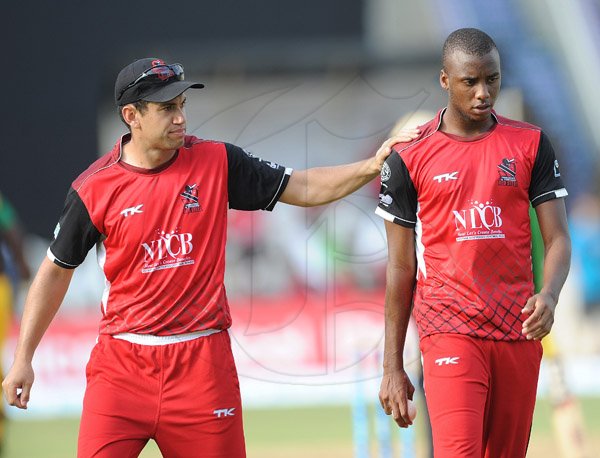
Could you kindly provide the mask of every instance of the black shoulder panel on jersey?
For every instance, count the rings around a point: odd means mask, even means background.
[[[409,172],[400,154],[394,151],[386,160],[382,168],[381,179],[381,187],[379,197],[379,203],[376,212],[380,216],[389,221],[410,228],[415,228],[417,220],[416,214],[418,201],[415,187]]]
[[[538,149],[533,168],[529,190],[529,198],[531,203],[534,207],[546,201],[566,196],[567,192],[561,177],[559,166],[554,150],[548,138],[544,132],[540,132],[540,139]]]
[[[77,192],[71,187],[68,192],[62,214],[59,220],[55,233],[55,237],[50,246],[49,250],[53,257],[53,262],[58,265],[64,268],[75,268],[83,262],[90,249],[100,240],[101,234],[93,224],[88,211]]]
[[[289,175],[284,167],[272,162],[263,160],[232,144],[225,143],[228,162],[228,186],[229,208],[243,210],[272,210],[286,187],[289,179]]]

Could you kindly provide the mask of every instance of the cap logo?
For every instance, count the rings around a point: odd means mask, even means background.
[[[149,71],[152,73],[156,74],[161,81],[166,81],[172,76],[172,72],[168,69],[164,68],[168,65],[162,60],[160,59],[156,59],[151,62],[152,67]],[[158,66],[160,68],[154,68]]]

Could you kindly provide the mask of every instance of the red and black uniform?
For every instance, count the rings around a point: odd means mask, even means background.
[[[227,208],[246,210],[272,210],[286,186],[292,170],[255,157],[234,145],[187,137],[172,159],[157,169],[139,169],[121,161],[122,142],[129,141],[126,135],[109,153],[98,160],[73,182],[48,255],[52,261],[63,268],[74,268],[82,263],[88,251],[95,246],[106,281],[101,307],[100,337],[87,369],[88,380],[80,438],[80,456],[138,456],[129,451],[143,446],[148,438],[155,437],[166,456],[191,456],[188,448],[201,441],[207,456],[243,456],[243,437],[238,384],[227,333],[218,332],[230,328],[231,318],[224,284]],[[126,420],[120,423],[119,414],[122,409]],[[112,450],[105,446],[109,436]]]
[[[537,127],[493,114],[495,123],[491,130],[478,137],[466,139],[439,131],[444,109],[433,120],[421,127],[421,134],[418,139],[392,153],[383,168],[380,201],[376,213],[389,221],[416,230],[416,256],[418,264],[413,313],[418,327],[424,356],[426,389],[433,423],[437,412],[430,394],[437,389],[433,381],[439,373],[439,387],[447,393],[453,392],[447,382],[456,376],[462,381],[470,372],[465,368],[477,358],[471,355],[460,356],[442,336],[452,336],[450,341],[463,339],[509,343],[522,342],[524,348],[529,348],[534,367],[539,367],[540,342],[528,342],[522,334],[522,323],[526,317],[521,312],[527,300],[534,292],[531,259],[531,241],[529,205],[536,206],[549,200],[567,196],[554,152],[546,135]],[[537,368],[526,383],[534,397],[537,378]],[[495,370],[500,375],[501,363]],[[465,400],[455,395],[457,402]]]

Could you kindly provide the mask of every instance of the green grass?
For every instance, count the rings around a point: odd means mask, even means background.
[[[349,407],[333,406],[287,409],[245,410],[245,428],[249,458],[297,458],[306,456],[335,458],[352,457],[352,427]],[[57,420],[14,421],[9,423],[7,430],[7,440],[4,458],[67,458],[76,456],[76,449],[78,422],[76,419],[55,419]],[[542,400],[537,403],[529,457],[533,458],[551,456],[556,456],[556,447],[552,438],[551,423],[551,409],[548,403]],[[592,441],[592,450],[600,450],[600,398],[584,398],[581,402],[589,439]],[[141,457],[146,458],[158,458],[162,456],[152,441],[143,451]]]

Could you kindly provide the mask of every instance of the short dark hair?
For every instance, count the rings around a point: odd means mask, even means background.
[[[461,51],[467,54],[479,57],[483,56],[498,48],[492,38],[484,32],[475,28],[464,28],[453,31],[447,38],[444,43],[442,53],[442,65],[445,70],[447,60],[454,51]]]
[[[144,100],[140,100],[138,101],[132,103],[132,104],[139,112],[143,114],[147,109],[148,105],[148,102]],[[120,120],[127,126],[130,131],[131,131],[130,125],[126,123],[123,117],[122,112],[122,106],[118,106],[118,112]]]

